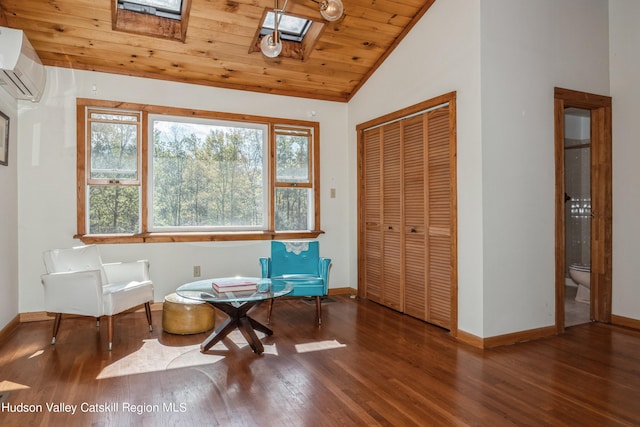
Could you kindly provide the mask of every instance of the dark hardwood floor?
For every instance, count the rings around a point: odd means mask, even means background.
[[[314,306],[299,300],[281,300],[275,304],[272,325],[274,336],[264,338],[265,354],[255,356],[240,334],[233,334],[203,355],[197,347],[206,335],[176,336],[161,332],[161,312],[154,312],[155,332],[148,333],[144,313],[132,313],[117,317],[113,352],[107,352],[106,323],[97,334],[93,319],[79,318],[63,319],[56,346],[49,345],[52,322],[22,323],[0,346],[0,426],[313,426],[412,426],[466,425],[481,426],[621,426],[640,425],[640,331],[600,324],[574,326],[561,336],[483,351],[456,342],[443,330],[367,301],[337,295],[334,302],[323,303],[323,327],[314,326]],[[52,405],[76,405],[76,413],[54,412]],[[257,320],[264,320],[266,307],[261,305],[254,313]]]

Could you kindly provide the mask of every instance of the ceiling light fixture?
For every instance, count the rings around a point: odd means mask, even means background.
[[[343,5],[341,0],[322,0],[324,1],[310,0],[319,5],[320,12],[324,19],[328,21],[335,21],[340,19],[343,13]]]
[[[272,33],[264,36],[261,41],[260,46],[263,55],[272,58],[278,57],[282,51],[282,44],[281,35],[279,31],[279,26],[280,20],[285,11],[288,1],[289,0],[285,0],[282,8],[278,8],[278,0],[275,0],[273,12],[274,14],[274,29]],[[325,20],[330,21],[335,21],[341,18],[343,14],[343,5],[341,0],[309,0],[319,5],[320,13]]]
[[[282,10],[278,8],[278,0],[275,0],[274,11],[274,31],[270,34],[265,35],[262,39],[261,44],[261,50],[264,55],[270,58],[274,58],[280,55],[282,48],[282,44],[279,30],[278,29],[280,18],[286,7],[288,0],[285,0]]]

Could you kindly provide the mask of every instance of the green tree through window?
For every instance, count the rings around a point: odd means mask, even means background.
[[[252,228],[261,229],[265,228],[264,207],[264,191],[263,174],[265,157],[266,126],[258,129],[215,125],[182,123],[157,120],[154,124],[153,187],[153,229],[202,227],[239,228]]]
[[[140,230],[139,210],[140,198],[140,189],[138,176],[139,162],[139,135],[140,113],[125,113],[119,114],[96,111],[90,113],[90,141],[89,204],[91,208],[89,212],[89,228],[93,234],[136,233]]]

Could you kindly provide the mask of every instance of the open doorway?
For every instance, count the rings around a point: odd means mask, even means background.
[[[571,266],[583,266],[583,276],[586,266],[587,286],[583,283],[580,298],[588,301],[588,321],[610,322],[611,315],[612,223],[611,195],[612,179],[611,129],[611,98],[609,97],[556,88],[555,95],[556,221],[555,252],[556,266],[556,328],[558,333],[562,333],[567,325],[566,286]],[[568,169],[572,159],[567,159],[567,139],[576,139],[574,135],[566,135],[568,120],[574,120],[584,126],[584,119],[588,118],[588,128],[575,144],[585,148],[588,139],[588,169],[584,175],[589,175],[588,191],[574,185],[570,187],[574,195],[569,194],[567,184]],[[574,243],[571,237],[567,239],[568,228],[580,228],[580,235],[576,240],[587,238],[588,242],[577,247],[571,247]],[[574,213],[579,223],[570,223],[571,209],[578,209]],[[572,161],[585,162],[584,156],[580,156]],[[569,259],[579,259],[575,263]],[[577,184],[582,187],[584,183]]]
[[[565,327],[591,322],[590,312],[590,273],[591,255],[590,251],[591,217],[591,163],[590,159],[591,143],[591,111],[586,109],[568,107],[564,108],[564,171],[565,213],[564,217],[565,231],[565,297],[564,301]]]

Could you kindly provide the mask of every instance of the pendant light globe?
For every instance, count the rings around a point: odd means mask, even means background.
[[[335,21],[341,18],[343,14],[344,8],[341,0],[325,0],[320,3],[320,12],[323,18],[328,21]]]
[[[274,58],[279,56],[282,50],[282,44],[279,36],[274,37],[275,31],[273,33],[266,35],[262,38],[261,44],[261,50],[264,56],[271,58]]]

